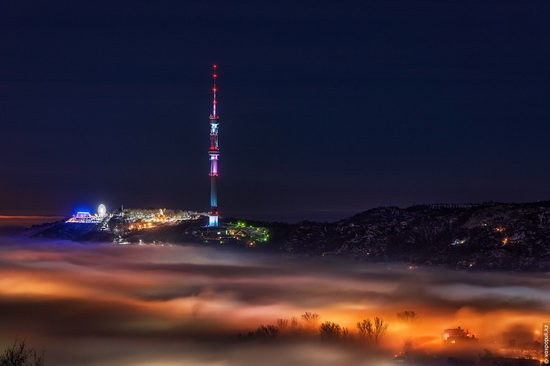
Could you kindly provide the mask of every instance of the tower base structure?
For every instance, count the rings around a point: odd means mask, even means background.
[[[209,222],[208,226],[211,227],[217,227],[219,226],[219,222],[218,215],[209,215]]]

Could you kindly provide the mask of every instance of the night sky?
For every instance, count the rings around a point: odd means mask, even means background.
[[[332,220],[377,206],[443,202],[530,201],[550,199],[550,102],[550,1],[501,0],[495,1],[388,0],[378,1],[66,1],[8,0],[0,2],[0,214],[70,214],[81,207],[93,210],[102,202],[109,207],[163,207],[207,211],[209,207],[209,115],[211,111],[211,66],[216,62],[219,72],[220,158],[219,207],[221,215],[288,220],[307,219]]]

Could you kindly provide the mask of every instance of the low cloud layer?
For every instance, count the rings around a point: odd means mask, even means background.
[[[355,332],[355,321],[381,315],[390,325],[384,345],[397,351],[407,338],[438,339],[444,329],[460,325],[477,334],[480,339],[495,342],[505,330],[518,324],[528,329],[538,329],[550,310],[550,282],[547,274],[485,273],[470,273],[424,268],[409,269],[406,265],[377,265],[321,260],[310,260],[232,252],[197,246],[160,246],[97,244],[0,238],[0,346],[7,347],[16,336],[25,337],[34,347],[46,350],[48,365],[217,365],[240,365],[257,358],[264,365],[272,364],[321,365],[325,364],[361,365],[365,358],[359,351],[308,344],[252,344],[236,342],[236,334],[254,330],[259,324],[274,324],[277,318],[289,318],[310,311],[319,313],[322,321],[328,320],[337,322]],[[413,309],[419,315],[414,329],[399,323],[396,312]]]

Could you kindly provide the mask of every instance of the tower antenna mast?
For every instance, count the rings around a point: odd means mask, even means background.
[[[219,149],[218,140],[219,116],[217,114],[217,88],[216,84],[217,78],[217,65],[213,65],[213,106],[212,113],[210,116],[210,146],[209,150],[210,168],[211,192],[210,196],[209,227],[218,227],[219,225],[218,203],[217,192],[218,166],[218,158],[220,153]]]
[[[217,66],[215,63],[213,66],[213,111],[212,116],[215,117],[217,116],[216,112],[217,104],[217,89],[216,85],[217,77]]]

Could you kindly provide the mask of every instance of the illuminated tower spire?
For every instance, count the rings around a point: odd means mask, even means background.
[[[213,65],[213,106],[212,113],[210,116],[210,146],[209,150],[210,164],[211,190],[210,200],[209,227],[217,227],[219,224],[218,220],[217,195],[218,162],[218,158],[220,153],[218,143],[218,137],[219,117],[217,114],[217,89],[216,85],[217,75],[217,65]]]
[[[217,104],[217,97],[216,99],[217,93],[216,83],[217,79],[217,65],[213,65],[213,112],[211,117],[215,117],[217,116],[216,112]]]

